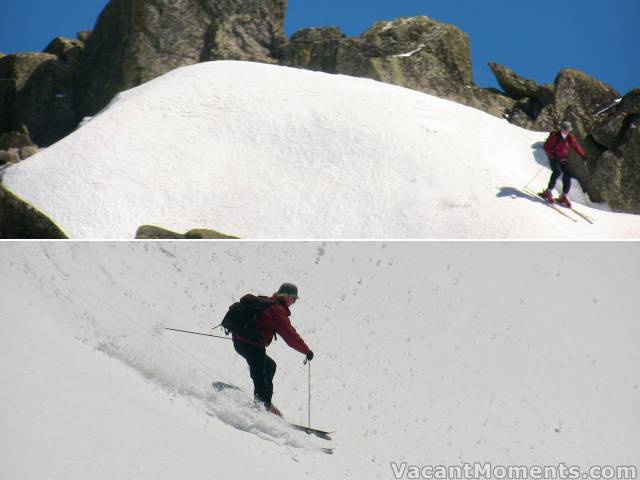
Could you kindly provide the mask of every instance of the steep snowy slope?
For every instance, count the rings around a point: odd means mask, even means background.
[[[541,190],[549,178],[540,146],[546,135],[521,129],[489,114],[426,94],[369,80],[248,62],[219,61],[183,67],[120,95],[108,108],[79,130],[41,153],[7,170],[3,182],[8,188],[50,216],[69,236],[77,238],[133,238],[139,225],[152,224],[182,232],[199,226],[246,238],[640,238],[640,216],[613,214],[581,207],[597,220],[595,225],[567,220],[538,202],[519,195],[514,189],[532,181],[532,188]],[[576,183],[574,199],[582,198]]]
[[[0,478],[280,478],[393,478],[391,461],[425,465],[491,462],[496,465],[628,465],[640,459],[640,420],[637,413],[640,391],[636,290],[640,279],[640,247],[634,243],[576,244],[498,243],[115,243],[0,243],[0,383],[0,446],[7,461],[0,464]],[[250,392],[251,385],[245,365],[234,353],[228,341],[164,331],[167,326],[205,332],[218,323],[228,304],[247,291],[272,293],[283,280],[299,284],[301,300],[293,306],[293,322],[318,356],[312,363],[312,423],[336,429],[334,456],[309,450],[310,439],[285,430],[277,419],[241,407],[208,388],[213,380],[235,383]],[[307,371],[301,356],[278,341],[269,350],[278,363],[274,401],[294,422],[307,419]]]

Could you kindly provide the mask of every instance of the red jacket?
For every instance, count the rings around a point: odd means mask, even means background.
[[[576,137],[570,132],[564,140],[560,132],[552,132],[544,144],[544,149],[547,155],[550,160],[556,159],[557,160],[566,160],[572,148],[579,156],[584,157],[586,152],[584,150],[577,141]]]
[[[261,341],[257,343],[242,337],[234,335],[234,338],[242,342],[266,347],[270,345],[276,333],[292,348],[306,355],[310,350],[304,341],[300,336],[292,325],[289,319],[290,311],[284,302],[276,298],[273,299],[277,302],[260,313],[256,321],[256,328],[261,336]]]

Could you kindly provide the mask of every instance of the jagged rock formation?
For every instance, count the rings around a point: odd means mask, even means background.
[[[489,66],[493,72],[500,86],[506,95],[515,101],[512,107],[508,110],[504,112],[505,116],[510,122],[528,129],[546,131],[546,128],[541,128],[536,124],[534,119],[538,118],[542,110],[549,105],[553,104],[554,98],[554,86],[549,84],[541,85],[533,81],[525,79],[521,77],[507,67],[499,65],[495,63],[490,63]],[[553,123],[557,123],[557,119],[552,119]]]
[[[460,90],[473,84],[468,38],[466,34],[453,26],[440,23],[426,17],[400,18],[392,22],[378,22],[360,37],[345,40],[338,51],[338,73],[373,78],[384,82],[424,91],[428,90],[441,93],[445,96],[458,94]]]
[[[90,32],[79,32],[77,41],[58,37],[49,44],[43,53],[20,53],[12,55],[0,56],[0,135],[5,134],[5,141],[0,141],[0,164],[27,158],[37,152],[37,146],[45,147],[59,140],[75,129],[77,124],[74,101],[74,81],[84,43]],[[27,138],[27,145],[7,145],[7,138],[18,138],[21,134]]]
[[[492,63],[490,65],[503,91],[517,102],[505,115],[510,122],[531,130],[548,131],[556,129],[561,121],[568,120],[572,122],[576,134],[587,151],[588,163],[570,157],[570,167],[583,188],[593,201],[607,201],[613,210],[640,214],[640,153],[637,140],[640,110],[640,90],[633,90],[618,103],[619,93],[607,85],[577,70],[565,69],[559,72],[553,85],[548,84],[542,85],[519,76],[509,68]]]
[[[48,146],[66,135],[76,127],[76,121],[73,100],[73,69],[54,55],[47,53],[20,53],[0,58],[0,132],[21,131],[23,126],[27,128],[33,141],[40,146]]]
[[[309,28],[300,30],[293,35],[288,43],[283,49],[283,55],[282,62],[284,65],[291,66],[329,73],[339,73],[337,64],[338,54],[338,50],[342,41],[346,39],[346,35],[337,27],[322,27],[320,28]]]
[[[0,134],[0,166],[1,166],[7,163],[14,163],[27,158],[37,153],[38,149],[36,145],[31,140],[27,131],[24,127],[22,132],[16,132],[14,131]]]
[[[579,71],[571,69],[561,70],[557,76],[553,85],[549,84],[541,85],[533,81],[522,78],[510,69],[494,63],[490,63],[490,67],[494,73],[501,87],[507,95],[517,101],[511,110],[504,113],[510,122],[527,129],[539,131],[547,131],[555,129],[562,120],[571,120],[579,130],[584,132],[589,131],[593,128],[594,116],[600,106],[608,105],[620,96],[615,90],[603,83]]]
[[[67,237],[50,219],[5,189],[0,184],[0,239],[63,239]]]
[[[77,68],[80,62],[85,42],[79,38],[83,36],[83,32],[78,34],[78,39],[74,40],[61,37],[57,37],[45,48],[44,53],[49,53],[57,56],[60,60],[69,65]],[[85,31],[84,38],[89,38]]]
[[[147,225],[139,227],[136,233],[136,239],[237,239],[238,237],[229,236],[213,230],[201,229],[193,229],[183,234],[181,234],[155,226]]]
[[[623,97],[621,101],[599,113],[595,127],[591,132],[591,138],[599,145],[607,149],[593,164],[592,168],[593,184],[603,195],[612,207],[616,210],[640,214],[640,89],[635,89]]]
[[[215,59],[247,60],[274,63],[276,53],[285,41],[283,24],[287,0],[219,0],[215,2],[203,0],[112,0],[99,16],[95,29],[89,39],[82,57],[77,94],[78,118],[94,114],[102,108],[119,92],[141,84],[178,67]]]
[[[423,16],[410,18],[399,18],[390,22],[378,22],[362,35],[357,37],[346,37],[337,27],[304,29],[296,33],[283,51],[282,63],[288,66],[368,78],[421,91],[479,108],[500,117],[505,109],[512,106],[513,101],[490,89],[479,89],[473,81],[468,36],[455,26],[442,23]]]

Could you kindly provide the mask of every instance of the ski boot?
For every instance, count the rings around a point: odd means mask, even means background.
[[[567,208],[571,208],[572,206],[570,201],[567,196],[568,195],[563,194],[559,197],[558,202],[559,204]]]
[[[272,404],[271,403],[267,404],[262,400],[255,398],[253,404],[253,408],[260,411],[265,411],[271,413],[280,417],[284,417],[283,416],[279,409]]]
[[[280,417],[283,417],[282,413],[279,410],[279,409],[272,404],[267,404],[269,405],[265,405],[265,407],[267,411]]]
[[[546,190],[540,193],[539,196],[543,198],[548,202],[550,203],[554,203],[554,199],[550,189],[547,189]]]

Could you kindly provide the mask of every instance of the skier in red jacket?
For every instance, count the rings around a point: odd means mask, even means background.
[[[563,180],[563,191],[558,200],[560,204],[570,208],[571,204],[568,198],[568,194],[571,187],[571,174],[567,162],[570,151],[573,150],[584,159],[585,157],[585,151],[571,132],[573,127],[569,121],[562,121],[560,131],[552,132],[544,144],[544,148],[549,160],[552,172],[547,189],[540,194],[550,203],[554,202],[552,191],[555,186],[557,180],[562,174]]]
[[[266,347],[271,344],[277,333],[292,348],[305,355],[308,361],[313,360],[314,354],[299,335],[289,320],[290,312],[289,307],[298,299],[298,290],[296,286],[285,282],[271,298],[275,302],[261,312],[256,319],[255,327],[261,338],[258,342],[233,334],[234,349],[247,361],[250,370],[250,374],[254,384],[254,396],[257,401],[263,403],[267,410],[277,415],[282,416],[280,412],[271,402],[273,394],[273,380],[276,370],[276,362],[266,355]]]

